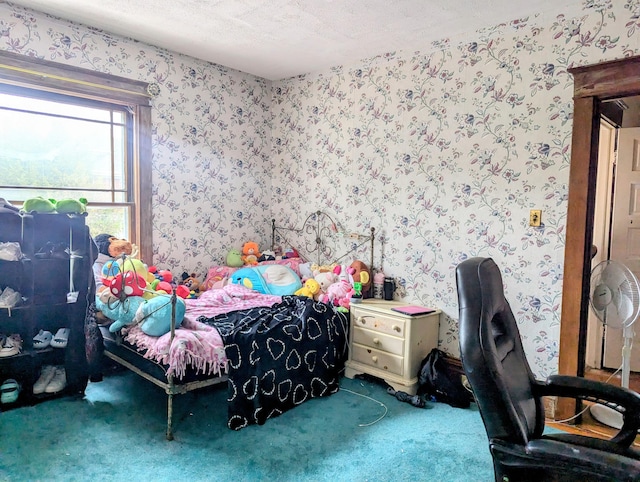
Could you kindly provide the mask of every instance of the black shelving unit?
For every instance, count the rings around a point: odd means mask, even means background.
[[[14,379],[22,386],[16,403],[0,403],[0,411],[22,406],[35,404],[56,397],[83,394],[88,381],[85,348],[84,324],[87,308],[87,298],[91,277],[91,239],[85,223],[86,215],[22,213],[3,210],[0,214],[0,242],[18,242],[24,257],[18,261],[0,261],[0,292],[8,286],[21,293],[23,300],[21,304],[13,308],[0,308],[0,333],[6,335],[19,334],[22,339],[22,349],[19,354],[0,358],[0,384],[9,379]],[[65,367],[67,382],[65,389],[55,394],[46,393],[33,395],[33,386],[39,377],[41,368],[46,365],[61,365]],[[69,328],[70,334],[66,348],[48,347],[37,351],[33,345],[33,339],[41,329],[49,331],[55,336],[59,328]],[[49,246],[57,246],[55,255],[47,253]]]

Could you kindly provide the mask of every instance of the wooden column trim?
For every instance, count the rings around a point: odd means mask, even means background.
[[[584,356],[580,357],[584,350],[580,343],[585,334],[581,332],[581,326],[586,326],[586,310],[588,303],[585,281],[589,278],[590,265],[585,262],[585,255],[589,254],[592,241],[593,205],[594,197],[592,192],[590,200],[590,183],[596,188],[590,176],[597,171],[597,157],[592,154],[592,144],[594,132],[593,123],[595,116],[595,97],[574,99],[574,123],[572,139],[572,149],[570,171],[569,195],[567,219],[572,221],[567,223],[563,285],[558,373],[566,375],[581,376],[584,370]],[[556,419],[565,419],[575,415],[576,401],[569,399],[559,399],[556,409]]]

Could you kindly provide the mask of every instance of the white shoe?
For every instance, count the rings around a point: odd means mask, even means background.
[[[56,333],[52,340],[50,342],[50,346],[57,348],[65,348],[67,345],[70,332],[69,328],[60,328]]]
[[[33,386],[33,393],[37,395],[43,393],[48,385],[52,380],[56,372],[56,367],[51,365],[46,365],[41,368],[41,372],[40,376]]]
[[[54,367],[54,375],[50,382],[47,385],[45,389],[45,393],[57,393],[61,391],[65,388],[66,384],[66,375],[65,368],[60,366],[61,367]]]
[[[7,357],[16,355],[20,353],[22,346],[22,340],[19,334],[13,334],[5,339],[3,346],[0,347],[0,357]]]
[[[43,349],[49,346],[53,337],[52,333],[48,331],[40,329],[37,335],[33,339],[33,347],[38,350]]]
[[[20,304],[22,298],[20,293],[7,286],[0,295],[0,308],[12,308]]]

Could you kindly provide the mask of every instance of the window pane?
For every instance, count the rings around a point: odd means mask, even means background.
[[[126,126],[114,126],[114,164],[113,168],[114,180],[114,189],[126,189],[126,151],[127,147],[126,140]]]
[[[4,110],[0,110],[0,123],[3,127],[3,134],[0,138],[0,166],[2,166],[2,181],[3,185],[31,186],[82,187],[107,189],[111,188],[111,125]]]
[[[0,105],[11,108],[51,114],[62,116],[68,116],[110,122],[111,119],[109,110],[81,106],[26,97],[16,96],[5,94],[0,94]]]
[[[132,208],[128,207],[90,207],[88,210],[88,215],[86,223],[90,229],[90,233],[92,237],[103,233],[110,234],[116,237],[131,240],[129,229],[130,212]]]

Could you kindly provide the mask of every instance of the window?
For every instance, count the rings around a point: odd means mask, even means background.
[[[2,131],[0,138],[0,195],[18,206],[26,199],[38,196],[56,199],[87,199],[88,223],[92,236],[104,232],[128,239],[140,246],[142,258],[151,263],[152,244],[150,211],[151,171],[148,167],[150,160],[150,111],[146,84],[0,51],[0,124]]]

